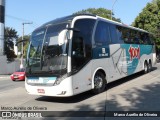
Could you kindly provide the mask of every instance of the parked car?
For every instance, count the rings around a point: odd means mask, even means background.
[[[25,80],[25,69],[20,69],[15,72],[10,76],[13,81],[18,80]]]

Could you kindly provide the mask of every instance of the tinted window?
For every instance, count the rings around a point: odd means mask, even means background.
[[[123,36],[124,38],[123,29],[121,26],[116,26],[116,29],[119,43],[123,43],[124,39]]]
[[[24,72],[26,70],[23,68],[16,71],[17,72]]]
[[[154,44],[154,38],[152,34],[149,34],[150,42],[150,44]]]
[[[116,30],[116,26],[112,24],[110,24],[110,34],[112,43],[114,44],[118,43],[118,38]]]
[[[75,32],[73,33],[72,46],[72,70],[74,71],[81,68],[82,67],[91,59],[92,43],[92,34],[95,22],[95,20],[91,19],[81,19],[76,21],[74,27],[79,30],[79,32]]]
[[[150,37],[148,33],[144,33],[144,37],[143,38],[144,44],[151,44],[152,43]]]
[[[135,33],[136,35],[136,31],[131,29],[130,32],[130,41],[127,42],[126,40],[125,43],[129,43],[129,44],[139,42],[136,40],[136,42],[135,41],[135,35],[136,37]]]
[[[110,32],[109,24],[101,21],[97,24],[97,26],[95,34],[95,39],[94,37],[96,45],[105,45],[109,44],[111,40],[110,38],[110,34],[109,30]]]
[[[119,42],[117,43],[121,43],[125,42],[123,43],[134,44],[152,44],[149,34],[147,33],[142,32],[137,30],[131,29],[124,27],[120,26],[116,26],[117,33]]]

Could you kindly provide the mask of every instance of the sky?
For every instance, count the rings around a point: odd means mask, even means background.
[[[74,13],[83,9],[92,8],[99,8],[101,7],[106,9],[111,10],[112,8],[113,7],[114,17],[119,18],[120,18],[123,23],[129,25],[131,25],[134,20],[146,5],[147,3],[153,1],[151,0],[6,0],[5,22],[5,26],[14,28],[18,33],[19,36],[22,36],[22,23],[28,23],[32,22],[32,24],[25,24],[24,27],[24,34],[27,35],[32,33],[34,29],[45,23],[54,19],[62,17],[73,14]],[[114,7],[113,5],[114,1],[115,2]]]

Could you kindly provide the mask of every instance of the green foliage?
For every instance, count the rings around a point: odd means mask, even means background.
[[[5,28],[4,44],[4,53],[7,57],[8,62],[9,61],[13,61],[15,57],[16,59],[17,56],[15,54],[13,48],[14,50],[14,42],[16,42],[18,37],[17,32],[15,29],[8,27]]]
[[[89,9],[82,10],[75,13],[73,14],[92,14],[97,15],[101,17],[108,18],[106,19],[111,19],[111,11],[112,10],[108,10],[104,8],[96,8],[98,9],[94,8],[87,8]],[[122,21],[118,18],[115,18],[113,12],[112,14],[113,18],[112,19],[115,21],[120,22]]]
[[[136,18],[133,24],[132,25],[139,28],[144,29],[152,33],[153,33],[155,42],[157,46],[157,48],[159,48],[160,50],[160,0],[153,0],[152,2],[147,4],[146,6],[142,11]]]
[[[24,41],[25,39],[25,42],[23,42],[23,54],[24,58],[25,58],[27,54],[27,50],[29,45],[30,35],[25,35],[23,38]],[[18,44],[18,50],[21,51],[22,46],[22,42]],[[22,39],[22,37],[20,37],[19,36],[18,41],[21,41]]]

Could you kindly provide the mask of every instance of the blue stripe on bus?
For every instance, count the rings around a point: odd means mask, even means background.
[[[92,57],[94,59],[98,59],[105,58],[109,58],[110,57],[110,53],[109,46],[103,46],[105,47],[101,46],[103,47],[99,47],[93,48],[92,54],[93,52]]]
[[[56,77],[29,77],[26,79],[31,80],[39,80],[39,78],[50,80],[56,80],[58,78]]]
[[[32,80],[36,80],[40,78],[38,77],[27,77],[27,79]]]
[[[146,54],[147,55],[151,54],[153,49],[153,46],[151,45],[137,45],[133,44],[135,45],[129,44],[122,44],[121,47],[122,48],[126,50],[126,56],[128,57],[126,57],[128,64],[130,60],[131,62],[132,60],[132,66],[133,67],[127,66],[127,71],[128,75],[130,75],[134,73],[138,65],[140,59],[142,55]]]
[[[146,45],[130,44],[121,44],[121,48],[124,49],[125,49],[126,53],[126,60],[128,64],[127,69],[127,74],[130,75],[134,73],[135,73],[135,71],[138,65],[140,59],[142,55],[145,55],[143,54],[147,55],[151,54],[153,50],[153,45]],[[97,47],[93,49],[93,55],[92,53],[93,59],[109,58],[110,57],[110,53],[109,46],[103,46],[105,47],[101,46],[103,47]]]

